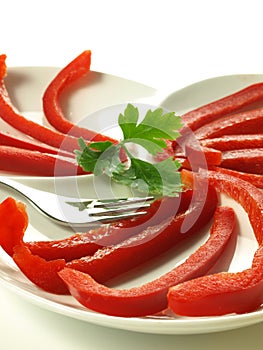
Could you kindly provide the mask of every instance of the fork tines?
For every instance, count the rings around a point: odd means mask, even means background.
[[[102,208],[111,208],[115,207],[126,206],[139,205],[139,207],[142,207],[142,205],[145,205],[140,203],[144,203],[146,204],[148,202],[153,201],[154,197],[153,196],[150,196],[146,197],[137,197],[125,198],[109,199],[99,200],[95,200],[93,204],[93,207]],[[147,206],[149,206],[148,203]]]
[[[95,211],[89,215],[93,216],[103,216],[108,215],[106,216],[123,215],[121,214],[128,215],[129,213],[133,216],[136,211],[136,215],[143,215],[147,212],[141,210],[141,209],[149,207],[151,205],[150,203],[153,199],[153,197],[141,197],[137,198],[131,198],[111,200],[104,200],[94,203],[93,207]],[[140,209],[140,212],[136,210]]]

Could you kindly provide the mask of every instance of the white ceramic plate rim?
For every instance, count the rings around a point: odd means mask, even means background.
[[[7,270],[0,270],[0,283],[9,288],[19,295],[34,303],[47,309],[71,317],[100,325],[140,332],[162,334],[184,334],[205,333],[237,328],[263,321],[263,310],[241,315],[229,315],[218,317],[188,318],[181,317],[175,318],[156,317],[136,318],[127,318],[113,317],[90,311],[82,307],[69,296],[62,297],[49,294],[38,289],[29,282],[9,259],[4,252],[0,252],[0,262]],[[146,101],[156,95],[156,90],[116,77],[101,73],[92,73],[99,75],[101,79],[94,88],[89,87],[87,91],[83,88],[70,102],[70,111],[72,115],[76,112],[91,113],[110,104],[122,103],[126,101]],[[160,104],[165,108],[174,110],[179,114],[205,103],[239,89],[254,82],[263,80],[263,75],[232,75],[234,76],[218,77],[200,82],[173,93]],[[36,98],[40,99],[43,89],[52,76],[57,72],[58,68],[48,67],[18,67],[9,70],[12,75],[9,86],[11,88],[19,77],[26,77],[26,83],[16,90],[15,97],[22,112],[35,112],[40,113],[41,109],[40,103],[36,103]],[[98,87],[102,89],[112,87],[110,100],[99,100],[97,104],[93,100],[93,105],[89,111],[90,106],[88,102],[81,103],[84,95],[88,93],[90,97],[96,95]],[[52,178],[19,177],[19,179],[32,185],[50,190],[54,184]],[[28,237],[45,237],[45,231],[29,227]],[[127,89],[125,96],[116,96],[124,84]],[[251,237],[245,237],[251,244],[252,253],[256,246]],[[86,177],[80,177],[81,184],[86,181]],[[70,181],[69,177],[59,181]],[[216,85],[216,93],[211,87]],[[32,83],[36,88],[32,91]],[[242,209],[240,216],[243,221]],[[38,214],[31,213],[34,217]]]

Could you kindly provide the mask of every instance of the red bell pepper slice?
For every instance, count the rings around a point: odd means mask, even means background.
[[[64,90],[74,82],[88,74],[90,72],[91,54],[91,50],[86,50],[78,56],[59,72],[46,89],[43,96],[43,108],[46,118],[53,127],[62,133],[71,135],[77,137],[81,137],[87,140],[98,141],[110,141],[115,142],[117,141],[108,137],[75,124],[66,119],[63,113],[60,103],[60,97]]]
[[[215,212],[213,225],[210,231],[210,236],[206,242],[184,262],[167,273],[157,279],[138,287],[124,290],[119,290],[107,287],[98,283],[89,275],[79,271],[67,268],[67,267],[58,273],[68,286],[70,293],[82,304],[92,310],[115,316],[131,317],[151,315],[161,311],[167,308],[167,294],[168,290],[171,286],[207,273],[223,254],[230,243],[234,235],[235,219],[234,211],[230,208],[220,207]]]
[[[257,102],[263,101],[263,83],[256,83],[234,93],[210,103],[207,104],[184,114],[182,117],[183,122],[193,131],[199,128],[203,125],[230,114],[236,113],[242,110],[242,108],[250,106],[253,107],[253,104]]]
[[[220,191],[225,193],[230,196],[242,205],[244,209],[247,213],[254,232],[256,238],[260,246],[263,242],[263,233],[262,229],[263,225],[263,195],[262,191],[246,181],[222,173],[211,171],[209,171],[208,174],[209,183]]]
[[[222,168],[218,167],[215,167],[213,170],[217,172],[219,172],[224,173],[229,175],[234,176],[250,183],[259,188],[263,189],[263,177],[262,175],[247,173],[242,172],[229,169]]]
[[[63,134],[44,126],[27,119],[23,116],[18,113],[15,108],[12,104],[9,97],[4,83],[4,79],[6,75],[6,65],[5,63],[6,55],[0,55],[0,117],[7,123],[12,126],[16,129],[31,137],[51,146],[71,152],[79,148],[78,139],[72,136],[67,136]]]
[[[64,176],[85,174],[82,168],[75,163],[72,158],[65,159],[51,154],[42,153],[35,151],[0,145],[0,170],[15,172],[21,174],[40,176]]]
[[[8,255],[12,256],[14,247],[20,244],[23,239],[25,231],[28,225],[28,218],[25,205],[22,203],[17,201],[10,197],[7,197],[0,205],[0,223],[1,221],[0,230],[0,245]]]
[[[231,197],[239,203],[244,209],[247,213],[256,238],[259,245],[263,245],[263,233],[262,229],[263,225],[263,192],[258,188],[246,181],[231,175],[226,174],[226,173],[208,170],[209,171],[202,171],[199,173],[193,173],[187,170],[183,169],[181,172],[182,183],[191,187],[193,186],[193,182],[198,181],[199,177],[208,179],[209,183],[213,186],[220,192],[224,193]]]
[[[18,136],[14,136],[6,132],[0,131],[0,145],[14,147],[22,149],[27,149],[33,151],[37,151],[42,153],[53,154],[57,154],[57,155],[66,157],[75,158],[75,155],[72,153],[64,151],[54,147],[48,146],[49,145],[43,143],[39,143],[31,138],[32,139],[26,138],[22,138]]]
[[[234,273],[224,272],[207,276],[200,277],[183,283],[173,287],[169,290],[168,297],[170,309],[178,315],[191,316],[216,316],[233,313],[241,314],[257,310],[263,304],[263,245],[256,252],[254,258],[253,263],[251,268],[240,272]]]
[[[222,155],[221,151],[208,147],[203,147],[200,143],[195,141],[194,143],[189,142],[184,146],[184,151],[176,149],[176,151],[169,145],[167,149],[163,152],[157,155],[156,160],[161,161],[170,157],[172,157],[176,160],[181,164],[181,169],[183,168],[192,170],[196,170],[200,167],[207,168],[213,166],[220,165],[222,159]]]
[[[200,141],[201,145],[205,147],[208,147],[216,149],[221,151],[225,151],[239,149],[240,149],[263,148],[263,134],[244,134],[240,135],[228,135],[222,136],[218,138],[206,139]]]
[[[231,313],[241,313],[250,312],[259,308],[263,301],[263,233],[262,229],[263,225],[263,193],[253,185],[245,181],[226,174],[212,171],[208,171],[204,176],[208,177],[210,183],[214,185],[218,190],[225,193],[233,198],[241,204],[246,211],[254,231],[255,236],[260,246],[255,255],[251,268],[237,273],[226,272],[202,277],[185,282],[171,288],[168,294],[169,306],[176,314],[188,316],[216,316]],[[194,175],[187,171],[183,170],[182,178],[184,183],[192,183]]]
[[[48,261],[38,256],[32,254],[28,247],[27,248],[22,239],[26,225],[23,225],[23,230],[12,232],[7,228],[8,232],[4,229],[1,234],[1,243],[4,249],[9,247],[7,250],[23,273],[34,283],[45,290],[54,293],[63,294],[67,292],[67,289],[60,278],[57,273],[60,269],[64,268],[66,263],[64,259],[60,259]],[[189,218],[192,220],[197,220],[191,230],[193,231],[202,224],[204,224],[216,205],[217,199],[215,192],[211,188],[210,192],[209,199],[204,202],[206,203],[199,202],[202,207],[201,210],[201,216],[197,218],[195,217]],[[13,199],[14,208],[12,208],[13,212],[12,216],[18,211],[18,207]],[[188,219],[191,215],[196,214],[197,205],[195,206],[188,216]],[[11,244],[6,244],[5,239],[8,243],[7,233],[11,238]],[[188,235],[186,234],[181,234],[181,239]],[[166,242],[166,245],[170,246],[171,242]],[[2,210],[2,213],[6,214],[6,210]],[[0,214],[2,208],[0,206]],[[166,237],[162,236],[162,240]],[[122,260],[118,262],[122,264]],[[160,225],[157,225],[159,230]],[[151,237],[147,237],[148,240]],[[201,191],[199,195],[201,196]]]
[[[213,166],[220,165],[222,160],[222,155],[221,151],[206,147],[203,147],[199,145],[191,145],[190,143],[185,146],[185,154],[187,158],[187,160],[186,160],[190,167],[189,168],[193,170],[197,170],[201,167],[202,168],[207,168],[211,166]]]
[[[102,247],[118,244],[128,238],[137,234],[147,227],[155,225],[171,215],[178,214],[185,210],[189,207],[192,197],[192,190],[186,190],[177,197],[170,197],[158,199],[153,202],[150,207],[145,209],[146,213],[145,215],[119,221],[108,225],[104,225],[96,229],[91,230],[86,233],[76,234],[70,237],[61,240],[25,242],[25,244],[30,250],[32,254],[37,255],[47,260],[61,259],[62,258],[67,261],[80,258],[89,255],[93,255],[96,251]]]
[[[62,259],[48,262],[37,256],[32,255],[29,249],[24,244],[23,240],[24,234],[28,225],[28,218],[25,205],[8,196],[0,205],[0,220],[2,224],[0,226],[0,245],[5,252],[10,255],[24,274],[34,283],[41,288],[52,293],[65,294],[69,292],[66,286],[58,275],[57,272],[65,267],[65,261]]]
[[[28,248],[25,245],[21,244],[15,246],[14,249],[13,260],[28,279],[40,288],[48,292],[58,294],[68,294],[68,288],[62,280],[58,275],[58,272],[65,267],[65,262],[63,259],[59,259],[50,261],[46,261],[38,256],[32,254]]]
[[[190,144],[197,139],[200,140],[201,145],[205,147],[215,147],[216,149],[219,142],[219,150],[227,149],[228,145],[231,149],[234,145],[238,146],[238,143],[247,145],[247,148],[255,148],[255,144],[262,144],[262,134],[261,137],[261,142],[258,134],[263,132],[263,125],[262,121],[263,117],[263,107],[251,110],[242,112],[230,115],[231,116],[225,116],[210,122],[197,129],[192,134],[186,126],[184,129],[183,135],[174,142],[175,154],[178,155],[178,149],[180,152],[180,147],[184,148],[185,146]],[[245,136],[240,136],[243,134],[251,135],[244,141]],[[213,138],[218,140],[207,140]],[[217,139],[220,138],[222,137],[221,141]]]
[[[220,166],[224,168],[232,169],[238,171],[263,175],[263,148],[258,149],[248,149],[234,150],[226,151],[222,152],[222,161]]]
[[[225,135],[250,134],[257,134],[263,132],[263,122],[262,124],[263,116],[263,108],[258,108],[251,110],[247,111],[231,115],[231,116],[224,117],[204,125],[195,131],[195,137],[200,140],[203,139],[219,137]]]
[[[84,257],[67,263],[67,267],[72,268],[90,274],[96,281],[101,283],[116,277],[156,257],[190,236],[197,233],[200,228],[204,226],[213,215],[217,205],[217,195],[214,189],[206,184],[201,180],[194,192],[194,199],[191,203],[189,209],[181,214],[169,218],[163,221],[158,225],[146,228],[141,233],[126,240],[117,245],[103,248],[99,250],[92,256]]]

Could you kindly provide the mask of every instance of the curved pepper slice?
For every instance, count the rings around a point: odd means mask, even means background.
[[[25,242],[26,245],[34,255],[38,255],[47,260],[62,259],[69,261],[83,257],[83,256],[92,255],[99,249],[104,246],[111,246],[117,244],[126,239],[137,234],[147,227],[155,225],[171,215],[178,214],[184,211],[188,208],[192,198],[192,190],[186,190],[177,197],[173,197],[161,198],[154,201],[149,208],[145,209],[146,213],[145,215],[116,222],[109,225],[104,225],[96,229],[91,230],[86,233],[76,234],[70,237],[61,240]]]
[[[0,146],[0,170],[9,171],[18,173],[22,174],[40,176],[64,176],[86,174],[81,167],[77,165],[73,159],[71,158],[66,159],[55,155],[43,153],[26,149],[21,149],[16,147],[4,146]]]
[[[10,255],[24,274],[34,283],[39,287],[49,292],[60,294],[68,294],[68,289],[57,273],[57,272],[65,267],[65,262],[63,259],[50,261],[49,262],[37,256],[34,256],[24,244],[23,239],[25,231],[28,225],[28,218],[25,205],[8,196],[0,205],[0,220],[2,224],[0,227],[0,245],[6,253]]]
[[[14,252],[12,257],[14,261],[20,269],[25,275],[28,279],[40,288],[48,292],[58,294],[68,294],[68,288],[58,275],[58,272],[65,267],[65,260],[61,259],[54,260],[50,261],[46,261],[38,256],[32,254],[28,248],[25,245],[21,244],[14,247]]]
[[[263,132],[263,125],[262,121],[263,117],[263,108],[255,108],[257,109],[245,110],[245,111],[233,114],[220,116],[220,118],[214,117],[212,112],[210,117],[202,123],[198,127],[194,127],[195,123],[194,118],[189,125],[187,124],[183,127],[181,131],[181,136],[177,140],[172,143],[173,148],[176,155],[188,144],[196,141],[197,139],[202,141],[203,140],[211,138],[217,138],[222,137],[227,135],[250,134],[257,134]],[[196,121],[198,126],[199,120],[198,115]],[[261,88],[263,93],[263,82]],[[200,116],[201,120],[202,120],[202,115]],[[261,98],[262,100],[263,94]],[[220,99],[219,102],[220,105]]]
[[[256,252],[254,258],[253,263],[251,268],[241,272],[233,273],[225,272],[197,278],[183,283],[173,287],[169,290],[168,297],[170,309],[178,315],[191,316],[217,316],[232,313],[237,313],[237,314],[250,312],[258,309],[263,304],[263,245]]]
[[[68,294],[68,289],[57,273],[64,268],[66,263],[64,259],[58,258],[57,251],[52,255],[51,249],[55,247],[49,247],[48,254],[56,260],[47,261],[38,255],[33,255],[29,248],[30,244],[23,241],[24,233],[27,227],[28,219],[25,206],[12,198],[9,198],[0,204],[0,219],[7,224],[0,227],[0,242],[2,247],[13,259],[22,272],[26,275],[28,279],[39,287],[49,292],[59,294]],[[160,201],[156,201],[153,211],[149,213],[147,222],[160,221],[160,215],[168,215],[166,210],[169,209],[168,211],[180,210],[190,202],[191,198],[191,190],[185,194],[187,195],[181,204],[179,198],[167,198],[164,205]],[[124,220],[123,222],[118,224],[119,230],[120,234],[123,228],[134,227],[140,223],[136,220],[129,222]],[[68,255],[68,259],[71,255],[77,254],[73,248],[73,253],[69,252],[73,245],[69,245],[69,249],[66,248],[62,255]],[[143,224],[141,216],[140,225],[136,227],[139,229]],[[171,208],[171,203],[175,204],[175,208]],[[63,244],[68,244],[67,239]],[[77,253],[82,252],[78,248]],[[159,213],[156,217],[155,213]],[[116,229],[115,233],[119,232]],[[116,234],[114,239],[117,239]]]
[[[240,179],[225,174],[212,171],[208,171],[204,176],[207,176],[210,182],[220,191],[225,193],[230,196],[241,204],[247,213],[254,231],[255,236],[260,246],[256,252],[254,258],[251,268],[237,273],[226,272],[198,278],[181,284],[171,288],[168,294],[169,306],[176,314],[188,316],[204,316],[221,315],[231,313],[241,313],[250,312],[259,308],[263,301],[263,229],[263,192],[249,183]],[[183,170],[183,183],[192,183],[193,179],[193,174]]]
[[[165,149],[165,151],[157,155],[156,160],[161,161],[170,157],[172,157],[176,160],[181,164],[181,169],[183,168],[192,170],[196,170],[200,167],[205,168],[212,166],[220,165],[222,159],[222,155],[221,151],[209,147],[205,147],[195,140],[193,143],[189,142],[184,146],[184,151],[180,150],[174,150],[169,144],[169,147]]]
[[[169,218],[154,226],[147,228],[137,235],[117,245],[106,247],[99,250],[92,256],[84,257],[67,263],[67,267],[75,269],[89,274],[98,282],[104,282],[120,275],[158,256],[172,247],[176,246],[180,242],[185,239],[190,235],[196,234],[200,228],[202,228],[213,215],[218,202],[216,190],[209,186],[207,188],[207,182],[200,181],[197,185],[201,186],[194,190],[194,196],[192,201],[188,210],[178,215]]]
[[[82,137],[86,140],[99,141],[110,141],[115,142],[117,141],[108,137],[83,127],[80,127],[65,118],[60,103],[60,97],[62,92],[72,83],[88,74],[90,70],[91,56],[91,50],[86,50],[78,56],[59,72],[46,89],[43,96],[43,109],[46,117],[49,122],[54,128],[63,133],[78,137]]]
[[[256,238],[259,245],[263,245],[263,229],[262,231],[263,223],[263,192],[258,188],[248,182],[234,176],[228,175],[228,174],[210,170],[208,171],[202,171],[199,173],[193,173],[190,171],[183,169],[181,172],[182,183],[191,187],[195,181],[199,181],[200,178],[208,179],[209,183],[213,186],[220,192],[224,193],[231,197],[239,203],[244,209],[247,213]]]
[[[205,124],[212,121],[224,116],[234,113],[239,112],[243,107],[253,106],[253,103],[263,101],[263,83],[256,83],[234,93],[200,107],[193,110],[184,114],[182,117],[183,122],[193,131]]]
[[[246,181],[221,173],[212,171],[208,171],[208,178],[211,185],[218,189],[218,191],[223,192],[228,195],[241,204],[244,209],[247,213],[255,235],[259,245],[262,245],[263,241],[263,229],[262,231],[263,223],[263,193],[262,191]]]
[[[250,183],[259,188],[263,189],[263,177],[262,175],[247,173],[242,172],[229,169],[222,168],[218,167],[213,168],[216,172],[220,172],[231,176],[234,176]]]
[[[240,135],[225,135],[217,138],[207,139],[201,140],[201,145],[205,147],[209,147],[222,151],[226,151],[240,149],[262,148],[263,146],[263,134],[244,134]]]
[[[0,145],[5,146],[9,146],[23,149],[27,149],[33,151],[37,151],[42,153],[53,154],[66,157],[75,158],[74,154],[69,152],[63,151],[57,148],[49,146],[49,145],[43,143],[39,143],[31,138],[27,138],[27,139],[19,137],[18,135],[14,136],[7,132],[0,131]]]
[[[27,119],[23,116],[18,113],[15,108],[12,104],[10,100],[9,96],[4,83],[4,79],[6,75],[6,65],[5,63],[6,55],[0,55],[0,117],[7,123],[12,126],[16,129],[31,137],[51,146],[73,152],[74,150],[79,148],[78,142],[78,138],[71,136],[67,136],[63,134],[44,126]]]
[[[235,216],[234,212],[231,208],[219,207],[215,212],[213,225],[210,231],[210,236],[206,242],[184,262],[159,278],[143,285],[142,286],[124,290],[120,290],[109,288],[96,282],[91,276],[72,269],[66,268],[59,272],[60,276],[68,286],[71,294],[83,305],[93,310],[111,315],[128,317],[143,316],[154,314],[167,308],[167,296],[168,288],[171,286],[207,273],[225,251],[233,236],[235,224]]]
[[[222,160],[222,155],[221,151],[206,147],[200,147],[199,145],[195,145],[187,144],[185,147],[185,154],[187,158],[186,162],[190,165],[190,169],[194,170],[198,170],[200,167],[203,168],[207,168],[211,166],[220,165]]]
[[[0,223],[1,221],[0,230],[0,245],[8,255],[12,256],[14,247],[19,244],[20,244],[23,239],[25,231],[28,225],[28,218],[25,205],[22,203],[17,201],[10,197],[7,197],[0,205]]]
[[[231,115],[209,123],[201,127],[194,132],[196,138],[200,140],[203,139],[219,137],[224,135],[251,134],[257,134],[263,132],[263,108],[259,108],[251,110]]]
[[[263,175],[263,148],[255,148],[253,149],[246,149],[234,150],[226,151],[222,152],[222,161],[220,165],[221,167],[254,174]]]

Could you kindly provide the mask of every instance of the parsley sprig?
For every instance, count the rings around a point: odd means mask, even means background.
[[[181,164],[171,157],[159,162],[148,162],[135,156],[131,150],[131,145],[137,144],[154,157],[159,153],[163,152],[167,145],[167,140],[174,140],[181,134],[177,131],[182,127],[180,116],[176,116],[174,112],[163,113],[163,109],[148,110],[142,121],[139,124],[139,113],[138,108],[129,103],[123,113],[119,115],[118,122],[123,134],[123,139],[117,144],[107,141],[86,143],[81,137],[79,141],[80,150],[75,151],[77,162],[86,172],[91,172],[96,176],[105,174],[112,178],[113,181],[129,186],[134,190],[146,193],[155,196],[176,196],[182,189],[180,173],[178,171]]]

